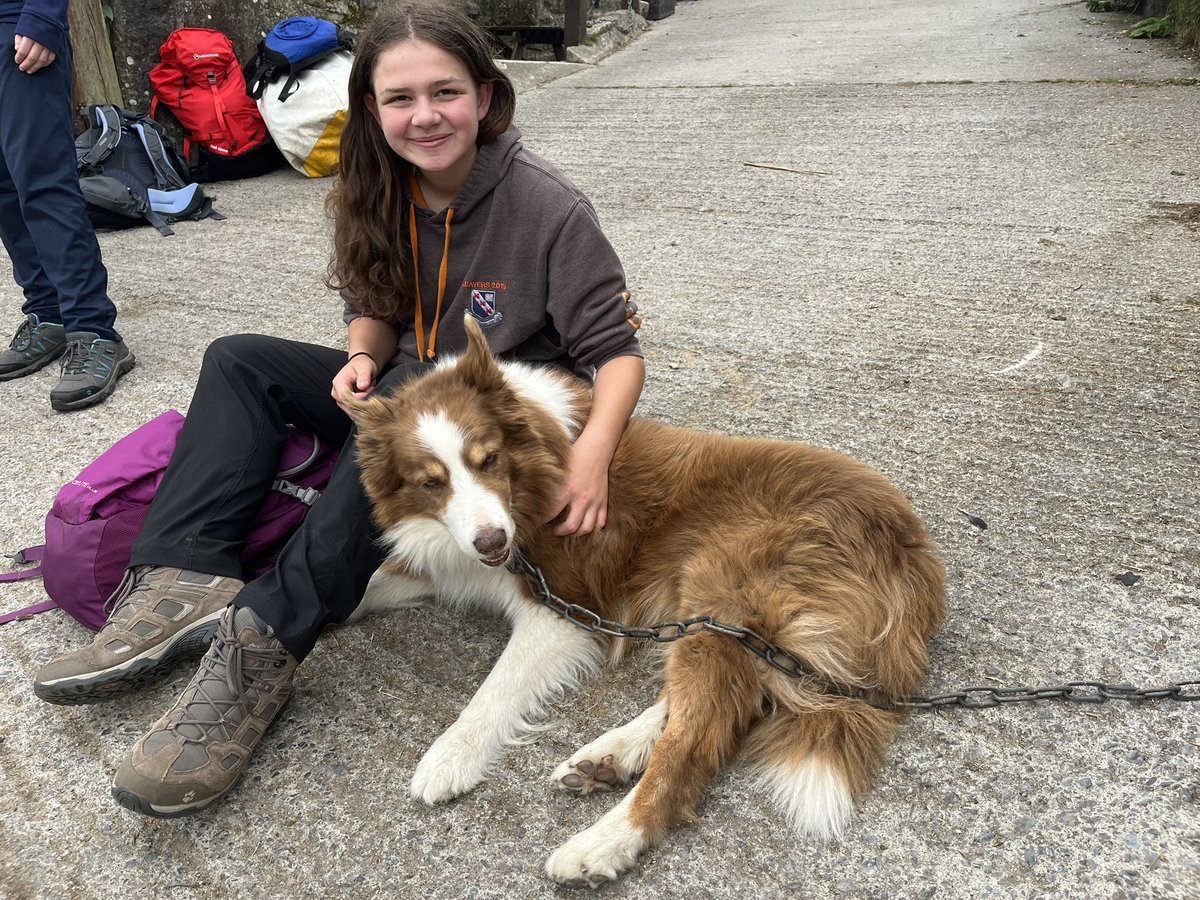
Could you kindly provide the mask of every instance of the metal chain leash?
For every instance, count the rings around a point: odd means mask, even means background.
[[[577,626],[589,632],[610,636],[669,643],[704,630],[733,637],[746,649],[789,677],[807,681],[812,687],[825,693],[861,700],[880,709],[933,709],[955,706],[968,709],[985,709],[1007,704],[1055,700],[1097,705],[1111,699],[1131,702],[1169,699],[1183,702],[1200,701],[1200,679],[1177,682],[1154,688],[1138,688],[1128,685],[1113,685],[1095,681],[1073,681],[1058,685],[1033,688],[974,686],[928,696],[894,696],[869,687],[839,684],[816,671],[799,658],[748,628],[720,622],[708,615],[643,627],[633,627],[602,617],[590,609],[563,599],[551,591],[541,570],[527,559],[521,551],[515,549],[508,568],[525,576],[536,599],[545,606]]]

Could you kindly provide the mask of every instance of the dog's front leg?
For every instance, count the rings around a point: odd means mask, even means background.
[[[592,674],[599,666],[603,650],[594,637],[542,607],[522,604],[514,617],[512,635],[496,665],[453,725],[431,746],[417,766],[411,782],[411,796],[428,804],[446,801],[469,790],[484,779],[505,745],[512,743],[531,728],[546,699],[577,683],[582,676]]]
[[[420,606],[433,595],[432,585],[427,581],[396,572],[387,571],[387,563],[373,574],[368,584],[363,597],[358,606],[348,618],[347,623],[356,623],[373,614],[403,608]]]

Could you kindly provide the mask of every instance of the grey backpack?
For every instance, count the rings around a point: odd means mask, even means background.
[[[148,223],[154,225],[162,235],[173,235],[170,225],[184,219],[225,218],[212,209],[212,203],[198,183],[188,181],[188,167],[169,136],[152,119],[109,104],[86,107],[84,114],[92,124],[75,142],[79,182],[93,226],[99,230],[121,228]]]

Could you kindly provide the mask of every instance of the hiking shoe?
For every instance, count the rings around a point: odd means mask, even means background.
[[[58,383],[50,393],[51,405],[55,410],[66,411],[84,408],[100,403],[111,394],[120,378],[134,367],[136,359],[123,341],[106,340],[91,332],[70,332],[65,335],[67,350],[62,362],[62,373]]]
[[[107,623],[89,646],[64,655],[43,666],[34,677],[35,695],[54,704],[77,704],[97,702],[161,677],[175,658],[204,651],[216,633],[220,615],[244,584],[240,580],[174,568],[142,566],[127,570],[123,580],[107,603],[113,606]]]
[[[249,608],[230,607],[221,616],[218,632],[199,669],[174,706],[138,742],[116,772],[111,788],[114,799],[127,809],[158,818],[173,818],[193,813],[225,794],[240,777],[260,739],[290,698],[297,661],[277,639],[272,629]]]
[[[42,322],[36,314],[27,314],[25,320],[18,328],[7,349],[0,353],[0,380],[7,380],[31,374],[41,369],[62,355],[68,344],[64,325]]]

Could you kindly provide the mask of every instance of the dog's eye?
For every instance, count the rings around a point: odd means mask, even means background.
[[[500,456],[499,452],[493,451],[488,454],[483,460],[481,464],[481,468],[485,473],[492,470],[500,463]]]
[[[444,488],[444,484],[440,479],[434,478],[428,478],[422,482],[422,487],[427,491],[433,493],[439,492]]]

